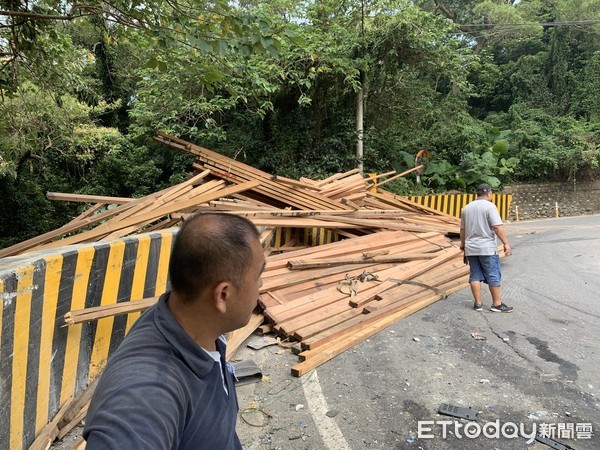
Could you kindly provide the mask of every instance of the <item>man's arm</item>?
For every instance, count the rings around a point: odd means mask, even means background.
[[[92,402],[87,416],[83,435],[87,442],[86,449],[113,450],[126,449],[130,450],[155,449],[169,449],[176,448],[181,437],[181,427],[183,422],[185,403],[177,387],[177,383],[159,383],[146,379],[143,373],[138,373],[134,382],[132,379],[121,387],[108,387],[106,394],[100,394]]]
[[[503,244],[505,256],[510,256],[511,254],[511,249],[506,235],[504,231],[503,225],[496,225],[492,227],[496,236],[500,239]]]
[[[460,232],[460,250],[464,250],[465,246],[466,237],[465,226],[465,209],[464,207],[461,211]]]

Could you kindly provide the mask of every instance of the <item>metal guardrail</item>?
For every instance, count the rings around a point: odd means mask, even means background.
[[[404,197],[407,199],[414,202],[453,216],[459,218],[461,213],[462,208],[475,199],[475,194],[439,194],[437,195],[413,196]],[[503,221],[509,219],[511,203],[513,198],[511,194],[493,194],[492,202],[496,205]]]

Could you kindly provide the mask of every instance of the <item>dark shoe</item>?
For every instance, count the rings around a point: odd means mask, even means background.
[[[497,305],[492,305],[492,308],[491,306],[490,311],[495,312],[509,313],[513,311],[513,307],[508,306],[502,303],[500,305],[496,306]]]
[[[476,311],[482,311],[483,309],[483,305],[480,303],[474,303],[473,309]]]

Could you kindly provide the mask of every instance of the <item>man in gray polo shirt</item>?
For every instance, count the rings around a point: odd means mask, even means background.
[[[496,207],[492,202],[492,188],[487,184],[482,184],[477,187],[477,199],[463,208],[461,215],[460,235],[461,239],[460,249],[464,251],[469,263],[470,269],[469,281],[474,300],[474,309],[480,312],[483,308],[481,297],[481,283],[485,282],[488,286],[491,294],[493,303],[490,310],[494,312],[500,312],[507,313],[512,312],[513,308],[501,302],[501,278],[500,261],[497,249],[497,236],[501,241],[504,247],[505,256],[509,256],[511,252],[510,246],[504,230],[501,218]]]

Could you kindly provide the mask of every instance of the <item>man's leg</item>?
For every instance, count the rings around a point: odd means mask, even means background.
[[[498,306],[502,303],[501,300],[501,287],[499,286],[489,286],[489,288],[492,298],[493,305]]]
[[[482,304],[481,293],[481,281],[473,281],[471,282],[470,283],[471,291],[474,298],[474,302],[477,304]]]

